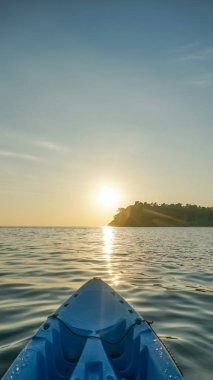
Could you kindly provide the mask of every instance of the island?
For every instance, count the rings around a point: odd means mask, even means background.
[[[118,227],[193,227],[208,227],[213,226],[213,207],[204,207],[191,204],[182,205],[181,203],[173,204],[165,204],[151,203],[136,201],[135,204],[127,206],[126,208],[119,208],[117,213],[108,225]]]

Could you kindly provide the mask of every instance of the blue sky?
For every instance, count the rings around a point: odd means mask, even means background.
[[[135,1],[20,1],[3,0],[0,4],[0,172],[1,179],[0,196],[0,225],[99,225],[109,222],[118,207],[125,206],[137,200],[145,201],[195,203],[212,207],[213,181],[211,173],[213,160],[212,146],[213,136],[212,118],[213,90],[213,2],[205,0]],[[119,189],[120,197],[115,208],[102,209],[96,201],[96,195],[103,184]]]

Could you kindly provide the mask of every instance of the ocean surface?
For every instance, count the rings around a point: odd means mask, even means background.
[[[3,375],[13,360],[45,319],[51,313],[72,293],[87,280],[95,276],[99,276],[110,284],[139,312],[149,321],[154,321],[153,328],[174,356],[186,380],[212,380],[213,374],[213,228],[114,228],[108,227],[96,228],[10,228],[0,228],[0,377]]]

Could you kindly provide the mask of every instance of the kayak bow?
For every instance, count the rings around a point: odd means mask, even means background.
[[[24,380],[135,380],[183,380],[183,377],[165,347],[150,326],[126,301],[101,279],[95,278],[86,283],[75,293],[47,319],[19,355],[4,376],[3,380],[15,379]]]

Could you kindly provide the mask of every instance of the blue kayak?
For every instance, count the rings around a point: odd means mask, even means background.
[[[20,380],[121,380],[183,380],[182,375],[164,346],[150,326],[126,301],[101,279],[95,278],[86,283],[49,317],[42,325],[38,331],[24,348],[3,377],[3,380],[15,379]]]

